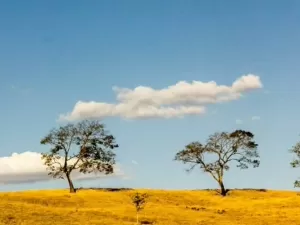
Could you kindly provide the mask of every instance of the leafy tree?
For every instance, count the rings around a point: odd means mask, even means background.
[[[230,133],[228,132],[215,133],[209,137],[206,144],[204,145],[199,142],[193,142],[187,145],[184,150],[179,151],[175,156],[175,160],[181,161],[185,164],[189,164],[192,166],[186,171],[191,171],[197,166],[199,166],[201,170],[210,174],[218,183],[220,187],[220,193],[222,196],[226,196],[229,190],[225,189],[223,180],[224,176],[224,172],[230,169],[229,165],[235,162],[236,166],[242,169],[247,169],[251,164],[254,168],[259,166],[259,155],[257,149],[258,144],[253,140],[254,136],[251,132],[242,130],[236,130]]]
[[[139,223],[139,212],[144,209],[146,202],[148,198],[149,197],[147,193],[143,193],[141,194],[137,192],[138,193],[136,193],[131,196],[132,202],[134,205],[136,209],[136,219],[138,225]]]
[[[86,120],[76,123],[78,124],[68,124],[57,129],[52,129],[47,136],[42,139],[40,143],[43,145],[50,145],[51,147],[49,152],[42,154],[42,158],[49,172],[48,174],[54,178],[67,178],[71,194],[72,193],[76,192],[71,177],[72,172],[76,170],[84,174],[94,172],[101,172],[107,175],[114,172],[113,166],[115,163],[115,153],[112,151],[119,146],[115,142],[115,138],[104,129],[104,125],[97,121],[90,121]]]
[[[291,163],[290,163],[293,168],[297,168],[300,167],[300,142],[297,143],[292,148],[292,149],[288,150],[295,155],[295,157]],[[294,187],[300,187],[300,181],[298,180],[297,179],[294,183]]]

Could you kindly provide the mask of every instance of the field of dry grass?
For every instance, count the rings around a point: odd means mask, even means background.
[[[224,198],[217,195],[212,191],[170,191],[140,190],[140,192],[147,192],[150,196],[148,203],[140,216],[141,220],[151,222],[160,225],[251,225],[273,225],[300,224],[300,197],[294,192],[284,192],[270,191],[266,192],[250,191],[233,191],[228,197]],[[135,224],[135,208],[131,203],[130,194],[135,193],[132,191],[111,192],[95,190],[81,190],[75,194],[70,194],[66,191],[32,191],[12,193],[0,193],[0,225],[7,225],[14,224],[19,225],[97,225],[131,225]]]

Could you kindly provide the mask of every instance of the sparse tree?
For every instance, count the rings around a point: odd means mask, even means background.
[[[143,210],[145,206],[146,202],[148,198],[149,197],[147,193],[141,193],[143,194],[136,192],[138,193],[136,193],[131,196],[132,202],[134,205],[136,209],[136,221],[138,225],[139,223],[139,212]]]
[[[300,167],[300,142],[296,143],[290,150],[289,149],[290,153],[294,154],[295,157],[291,163],[290,163],[293,168],[297,168]],[[297,179],[294,183],[294,187],[300,187],[300,181],[298,180]]]
[[[71,177],[72,172],[76,170],[77,171],[84,174],[94,172],[98,172],[106,174],[110,174],[114,172],[113,166],[115,163],[115,153],[112,151],[119,146],[115,142],[115,138],[104,129],[104,125],[97,121],[90,121],[86,120],[76,123],[78,124],[68,124],[57,129],[52,129],[47,136],[42,139],[40,143],[43,145],[50,145],[51,147],[49,152],[42,154],[42,158],[49,172],[48,174],[54,178],[67,179],[71,193],[76,192]]]
[[[230,169],[229,165],[234,162],[237,167],[243,169],[247,169],[251,164],[254,168],[259,166],[259,155],[257,149],[258,144],[255,143],[254,136],[251,132],[242,130],[236,130],[230,133],[228,132],[215,133],[209,137],[206,144],[204,145],[199,142],[193,142],[187,145],[184,150],[179,151],[175,156],[175,160],[191,165],[187,171],[191,171],[198,165],[202,171],[209,173],[218,183],[220,188],[220,193],[222,196],[226,196],[229,190],[225,189],[223,178],[224,176],[224,172]]]

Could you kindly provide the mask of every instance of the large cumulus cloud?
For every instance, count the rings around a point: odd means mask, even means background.
[[[14,153],[10,156],[4,157],[0,157],[0,184],[6,184],[29,183],[33,183],[35,182],[52,180],[53,179],[49,176],[45,166],[41,158],[41,154],[36,152],[24,152],[22,153]],[[77,171],[73,171],[72,176],[73,180],[82,180],[97,179],[101,178],[106,177],[106,175],[99,173],[82,174]],[[125,175],[121,170],[119,165],[115,165],[115,173],[108,176],[124,177]]]
[[[219,85],[214,81],[207,82],[195,81],[189,83],[185,81],[180,81],[175,84],[163,89],[154,89],[150,87],[143,86],[139,86],[133,89],[113,87],[113,89],[116,94],[116,103],[111,103],[91,101],[78,101],[71,112],[60,115],[59,120],[70,121],[85,119],[101,119],[105,117],[120,117],[126,119],[138,119],[161,118],[170,118],[183,117],[187,115],[194,115],[206,113],[206,105],[232,101],[239,99],[245,93],[263,87],[260,77],[252,74],[248,74],[240,77],[233,82],[231,86]]]

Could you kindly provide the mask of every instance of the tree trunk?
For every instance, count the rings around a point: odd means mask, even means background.
[[[227,194],[229,190],[227,188],[226,190],[223,182],[224,181],[219,181],[219,183],[221,191],[221,195],[225,197]]]
[[[73,183],[70,177],[70,174],[67,173],[66,176],[68,181],[70,192],[71,193],[75,193],[76,191],[74,187]]]
[[[136,219],[137,225],[139,224],[139,216],[137,211],[136,215]]]

